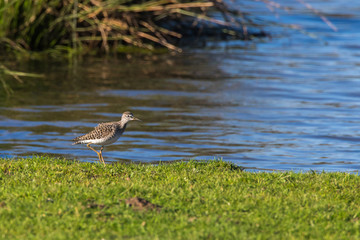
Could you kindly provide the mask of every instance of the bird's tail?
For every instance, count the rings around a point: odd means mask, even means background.
[[[77,137],[71,140],[73,141],[72,145],[80,144],[79,137]]]

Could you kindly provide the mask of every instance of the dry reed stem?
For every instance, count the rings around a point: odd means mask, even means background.
[[[157,11],[166,11],[171,9],[188,8],[206,8],[213,7],[214,5],[214,3],[210,2],[198,3],[200,2],[196,2],[194,3],[181,3],[171,4],[160,6],[150,6],[146,7],[146,6],[128,7],[124,6],[120,6],[115,9],[119,10],[124,11],[138,12]]]
[[[148,39],[152,41],[160,44],[166,47],[171,50],[177,51],[178,52],[182,52],[182,49],[175,46],[167,42],[164,42],[157,38],[153,36],[143,32],[137,32],[137,35],[140,37]]]
[[[316,9],[314,8],[308,3],[303,0],[296,0],[300,3],[304,5],[304,6],[310,10],[315,14],[321,18],[332,30],[336,32],[337,31],[338,31],[337,27],[322,14]]]

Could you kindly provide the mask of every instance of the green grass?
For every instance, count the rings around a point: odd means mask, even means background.
[[[309,239],[358,239],[360,235],[360,179],[357,175],[346,173],[304,173],[282,172],[268,173],[264,172],[254,173],[243,171],[236,167],[221,161],[176,163],[156,166],[139,164],[115,164],[104,167],[100,164],[82,163],[44,157],[34,157],[30,159],[18,159],[11,162],[9,159],[0,159],[0,239]],[[137,210],[127,205],[123,200],[137,196],[147,200],[154,204],[161,206],[161,210]]]

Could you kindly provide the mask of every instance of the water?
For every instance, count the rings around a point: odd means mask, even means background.
[[[27,62],[15,69],[45,74],[45,79],[26,79],[25,84],[14,84],[15,94],[9,98],[1,98],[0,109],[0,157],[27,156],[34,154],[47,154],[85,161],[96,161],[96,154],[82,145],[71,146],[71,139],[89,131],[100,122],[119,120],[123,111],[130,110],[144,122],[130,124],[124,136],[116,143],[105,148],[104,159],[109,162],[120,161],[150,162],[171,161],[182,159],[208,159],[221,158],[250,169],[349,171],[358,171],[360,167],[360,54],[359,33],[360,8],[355,1],[332,1],[312,1],[313,6],[321,10],[338,28],[339,32],[333,32],[320,18],[309,13],[307,9],[296,2],[291,3],[294,14],[279,12],[273,14],[266,9],[257,7],[259,3],[250,6],[251,11],[260,12],[268,20],[302,24],[307,34],[274,26],[266,29],[274,32],[271,39],[262,39],[249,42],[227,42],[210,44],[206,49],[189,49],[183,54],[127,59],[117,58],[87,59],[75,64],[52,62]]]

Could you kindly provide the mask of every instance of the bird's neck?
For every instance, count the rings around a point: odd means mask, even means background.
[[[117,123],[120,125],[120,128],[125,129],[127,124],[127,122],[121,120]]]

